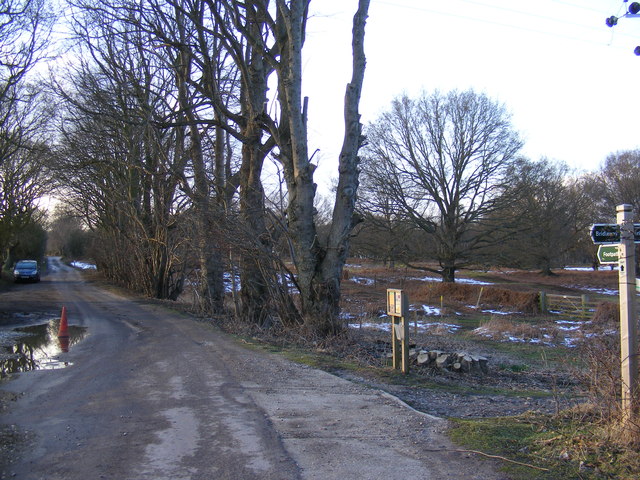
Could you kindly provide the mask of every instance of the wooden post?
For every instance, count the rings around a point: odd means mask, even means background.
[[[587,319],[589,315],[588,308],[588,296],[584,294],[582,295],[581,296],[581,301],[582,305],[581,316],[582,319]]]
[[[483,288],[485,287],[481,287],[480,290],[476,305],[475,307],[476,309],[480,307],[479,306],[483,292]]]
[[[392,317],[392,340],[393,370],[400,369],[402,357],[401,352],[401,343],[400,339],[397,335],[401,317],[393,315]]]
[[[544,291],[540,291],[540,296],[539,294],[540,302],[540,308],[542,313],[546,313],[547,311],[547,307],[546,294]]]
[[[408,320],[404,315],[401,319],[401,326],[402,336],[401,340],[402,358],[402,373],[407,374],[409,370],[409,327]]]
[[[392,345],[393,369],[401,369],[404,374],[408,373],[409,369],[409,351],[408,347],[409,327],[407,319],[408,309],[408,301],[405,293],[399,289],[387,289],[387,312],[391,317],[392,321],[391,325]]]
[[[620,226],[619,263],[619,290],[620,312],[621,360],[622,390],[622,402],[623,424],[631,425],[635,410],[634,394],[636,393],[638,372],[637,345],[637,328],[635,288],[636,283],[635,274],[635,249],[634,238],[633,209],[630,204],[617,205],[617,222]]]

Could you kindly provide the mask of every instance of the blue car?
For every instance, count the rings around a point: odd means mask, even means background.
[[[23,280],[27,281],[40,282],[40,271],[39,266],[37,261],[33,260],[19,260],[15,265],[13,273],[14,278],[14,282],[18,282]]]

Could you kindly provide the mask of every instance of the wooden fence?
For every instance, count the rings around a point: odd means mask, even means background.
[[[540,308],[543,313],[555,313],[568,318],[578,318],[586,320],[591,319],[595,312],[598,302],[590,300],[587,295],[573,296],[566,295],[548,294],[541,291],[539,296],[540,300]]]

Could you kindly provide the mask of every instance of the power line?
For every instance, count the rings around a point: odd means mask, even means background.
[[[603,13],[603,9],[598,9],[586,7],[582,4],[578,4],[561,0],[551,0],[555,3],[566,5],[571,7],[575,9],[579,9],[585,11],[595,12],[596,13],[601,14]]]
[[[579,37],[555,31],[544,30],[532,27],[483,18],[430,8],[425,7],[424,4],[418,6],[382,0],[378,0],[376,3],[393,7],[422,12],[432,13],[437,15],[461,19],[469,21],[521,31],[583,43],[587,43],[600,46],[609,45],[601,41],[593,40],[589,38]],[[540,20],[551,21],[562,26],[569,26],[576,27],[602,34],[605,29],[594,26],[578,23],[556,18],[527,12],[520,10],[492,5],[473,0],[458,0],[458,1],[478,6],[507,12],[523,16],[527,18],[536,18]],[[590,9],[582,9],[595,12],[602,13],[598,10]],[[628,37],[632,37],[629,35],[620,33],[619,36]]]

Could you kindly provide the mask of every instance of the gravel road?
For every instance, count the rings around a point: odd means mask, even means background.
[[[0,383],[0,391],[15,398],[3,413],[0,423],[15,431],[28,433],[19,454],[1,460],[1,479],[49,480],[112,479],[122,480],[315,479],[505,479],[493,463],[455,450],[444,434],[446,421],[415,412],[390,395],[268,354],[249,349],[208,324],[148,302],[127,299],[83,281],[80,273],[52,259],[50,273],[40,284],[23,284],[0,294],[0,313],[6,319],[16,313],[40,312],[43,317],[59,314],[62,305],[66,306],[69,324],[86,327],[88,335],[60,358],[72,364],[65,368],[22,373]]]

